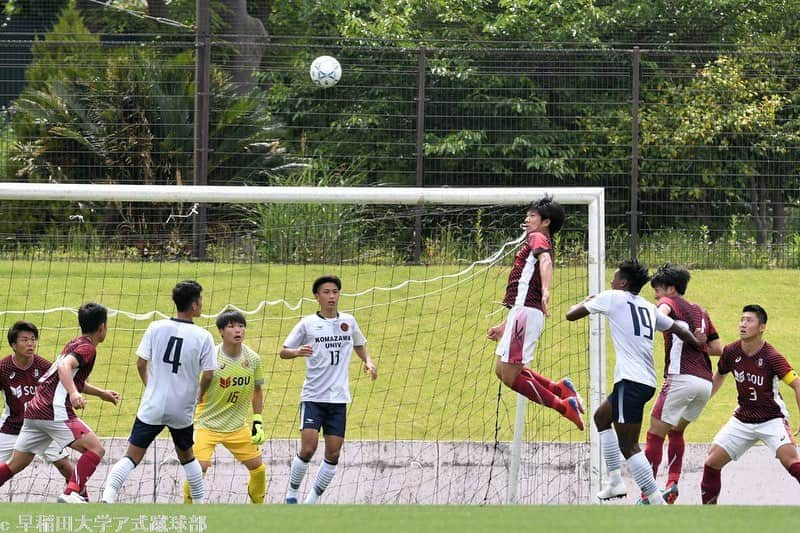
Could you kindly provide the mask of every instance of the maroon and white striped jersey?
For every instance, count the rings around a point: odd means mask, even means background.
[[[25,370],[19,367],[12,361],[14,356],[10,355],[0,360],[0,390],[3,394],[5,407],[0,422],[0,433],[18,435],[22,426],[26,403],[32,399],[39,379],[47,372],[51,365],[51,361],[35,354],[31,363]]]
[[[780,379],[792,370],[791,364],[773,347],[766,341],[757,353],[749,356],[743,351],[740,340],[726,345],[718,364],[718,371],[722,374],[733,373],[736,383],[738,395],[738,406],[734,413],[735,417],[745,423],[761,423],[776,418],[788,418],[788,412],[779,392]]]
[[[541,254],[548,253],[553,258],[553,251],[551,240],[542,233],[536,232],[528,235],[525,242],[515,256],[513,267],[509,275],[506,291],[503,303],[506,307],[523,306],[542,310],[542,282],[538,259]]]
[[[45,374],[40,379],[33,398],[27,403],[25,411],[25,418],[44,420],[64,421],[76,417],[70,402],[67,391],[59,379],[58,370],[58,363],[70,353],[77,359],[79,366],[73,370],[73,380],[78,391],[82,392],[88,377],[94,366],[96,355],[96,347],[88,336],[81,336],[74,339],[67,344]]]
[[[676,334],[664,332],[665,356],[664,377],[679,374],[692,375],[711,381],[712,377],[712,367],[708,352],[708,348],[705,344],[703,349],[699,350],[684,342]],[[671,310],[669,315],[673,320],[685,323],[690,331],[701,330],[706,334],[708,342],[718,339],[719,335],[707,312],[702,307],[679,296],[671,298],[665,296],[658,301],[658,305],[667,304]]]

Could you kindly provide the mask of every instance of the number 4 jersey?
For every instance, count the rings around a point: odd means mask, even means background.
[[[214,342],[211,333],[191,322],[173,318],[153,322],[148,326],[137,350],[138,357],[148,361],[148,381],[137,414],[140,421],[152,425],[166,425],[177,429],[187,427],[193,423],[194,413],[197,401],[200,374],[204,371],[217,369]]]
[[[584,302],[585,308],[592,314],[599,313],[605,315],[608,319],[616,355],[614,382],[616,383],[624,379],[654,387],[658,386],[653,356],[655,332],[668,330],[673,324],[674,320],[658,312],[656,306],[638,295],[623,290],[608,290],[598,294],[595,298]]]
[[[301,400],[328,403],[349,403],[351,399],[349,384],[349,364],[354,346],[362,346],[366,344],[366,340],[353,316],[345,313],[339,313],[336,318],[327,319],[318,313],[303,318],[292,330],[284,343],[285,348],[295,349],[305,344],[312,345],[313,355],[306,358],[307,375],[303,385]]]

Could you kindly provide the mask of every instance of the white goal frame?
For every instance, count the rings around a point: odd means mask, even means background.
[[[260,203],[389,204],[416,205],[521,205],[548,194],[563,205],[585,205],[588,209],[588,286],[590,295],[603,291],[605,280],[605,230],[604,189],[599,187],[553,188],[444,188],[394,187],[261,187],[239,186],[155,186],[133,185],[28,183],[0,183],[0,199],[38,201],[92,201],[224,203],[256,204]],[[596,315],[589,315],[589,403],[587,411],[589,418],[605,397],[606,356],[604,322]],[[508,503],[516,503],[521,443],[528,400],[520,395],[517,407],[509,480]],[[590,501],[601,485],[603,472],[598,434],[593,424],[588,423],[590,434]]]

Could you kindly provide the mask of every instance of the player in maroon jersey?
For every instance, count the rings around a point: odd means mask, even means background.
[[[767,313],[761,306],[753,304],[744,306],[739,323],[739,340],[725,346],[713,379],[712,395],[718,390],[728,373],[733,373],[738,393],[738,406],[730,420],[715,436],[705,461],[701,486],[702,504],[716,504],[721,488],[721,469],[732,460],[738,460],[750,447],[762,440],[792,476],[800,483],[800,460],[788,421],[788,412],[779,392],[779,380],[792,387],[797,404],[800,409],[800,379],[787,360],[772,346],[763,340],[763,333],[766,329]]]
[[[36,350],[39,333],[38,329],[33,323],[25,321],[16,321],[7,332],[7,339],[13,353],[0,361],[0,391],[3,395],[5,407],[0,422],[0,462],[7,462],[11,456],[23,423],[25,404],[32,399],[39,378],[47,372],[52,363],[48,360],[36,354]],[[53,464],[68,482],[73,474],[73,467],[65,450],[52,443],[44,452],[42,456],[46,462]]]
[[[0,486],[29,465],[35,456],[44,452],[53,441],[62,449],[69,447],[81,453],[64,493],[57,500],[63,503],[86,503],[80,495],[85,489],[88,478],[92,475],[105,452],[104,447],[94,432],[75,414],[74,409],[82,409],[86,403],[82,393],[98,396],[104,400],[116,404],[120,398],[117,392],[98,388],[86,383],[95,362],[97,345],[105,340],[107,332],[107,309],[101,305],[94,303],[86,303],[78,310],[78,319],[82,334],[68,343],[44,375],[40,378],[33,397],[26,405],[24,421],[11,458],[7,463],[0,463]]]
[[[668,437],[667,461],[668,467],[668,479],[663,496],[666,503],[673,504],[678,497],[678,482],[682,469],[682,461],[685,449],[684,432],[688,424],[696,420],[710,398],[712,385],[712,368],[709,355],[721,355],[722,345],[716,329],[705,309],[683,298],[691,275],[687,269],[668,263],[658,268],[651,281],[660,312],[676,321],[683,322],[700,339],[706,338],[704,346],[699,350],[684,342],[672,333],[664,333],[665,349],[664,383],[651,413],[650,427],[647,433],[645,454],[652,467],[655,476],[662,460],[664,440]]]
[[[538,373],[527,366],[533,358],[536,345],[544,328],[545,316],[549,316],[548,306],[554,264],[552,238],[561,228],[565,215],[562,207],[549,196],[529,204],[523,226],[527,237],[516,255],[509,277],[503,304],[510,310],[505,321],[489,329],[488,338],[498,340],[496,374],[505,385],[536,403],[542,404],[555,410],[574,423],[580,430],[584,429],[582,401],[569,377],[556,382]]]

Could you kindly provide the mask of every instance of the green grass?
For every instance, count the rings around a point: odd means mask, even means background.
[[[208,532],[236,531],[241,532],[257,532],[338,531],[352,533],[382,531],[491,532],[522,529],[536,531],[590,531],[594,533],[624,533],[690,531],[694,533],[749,532],[756,525],[766,531],[781,531],[794,525],[795,508],[788,506],[780,507],[724,506],[707,507],[689,506],[651,507],[595,505],[577,506],[379,506],[364,505],[306,506],[265,505],[261,506],[217,505],[189,507],[182,505],[118,505],[54,506],[50,504],[17,504],[0,508],[0,527],[6,522],[10,531],[23,531],[16,526],[22,522],[50,516],[51,524],[57,519],[63,524],[71,516],[72,528],[59,531],[77,531],[81,520],[91,528],[82,531],[100,531],[99,524],[105,522],[111,524],[107,530],[126,532],[146,530],[135,528],[161,520],[172,527],[169,531],[184,532],[201,530],[189,528],[205,522]],[[185,527],[178,526],[177,520],[184,520]],[[32,527],[29,531],[46,531]]]
[[[373,383],[363,375],[355,362],[350,366],[354,400],[349,414],[348,437],[352,439],[494,440],[496,428],[501,441],[511,439],[515,395],[504,388],[498,401],[498,383],[494,375],[494,343],[486,339],[486,330],[505,316],[498,303],[504,291],[508,266],[476,270],[457,278],[407,285],[392,291],[373,291],[357,297],[343,296],[340,309],[354,312],[368,339],[368,349],[379,367],[379,379]],[[29,310],[25,315],[3,313],[1,328],[23,317],[33,321],[43,329],[39,352],[50,359],[78,331],[75,317],[69,310],[46,313],[33,311],[63,307],[74,308],[91,298],[112,308],[142,314],[155,310],[172,314],[171,288],[178,279],[197,278],[205,287],[205,314],[214,315],[228,302],[250,311],[263,301],[286,299],[293,305],[310,295],[310,282],[321,273],[334,272],[344,278],[344,292],[350,294],[376,286],[395,286],[409,279],[423,280],[459,271],[458,267],[408,266],[386,267],[358,266],[197,263],[88,262],[83,260],[55,261],[0,261],[0,310]],[[795,324],[796,303],[800,297],[797,271],[787,270],[695,271],[686,296],[706,306],[725,343],[735,340],[739,312],[744,303],[759,302],[771,313],[766,337],[792,361],[794,347],[800,345],[800,331]],[[264,421],[269,438],[296,438],[296,413],[305,367],[302,361],[283,361],[277,355],[280,345],[300,316],[315,311],[316,302],[306,301],[300,309],[271,304],[249,318],[247,343],[262,354],[267,380]],[[91,382],[121,391],[124,399],[118,408],[92,399],[82,416],[102,436],[127,436],[142,390],[135,369],[135,349],[151,316],[135,318],[115,314],[110,320],[110,335],[101,347]],[[557,268],[551,318],[532,366],[555,378],[570,372],[585,396],[588,392],[587,321],[568,323],[563,318],[566,309],[586,295],[585,275],[575,268]],[[728,418],[735,404],[735,387],[730,379],[696,425],[689,426],[687,440],[707,443]],[[576,432],[551,410],[530,409],[530,440],[585,441],[587,434]],[[613,375],[613,353],[609,336],[608,387]],[[663,365],[663,348],[659,337],[655,360]],[[198,321],[216,335],[212,317]],[[795,401],[787,401],[797,421]],[[649,298],[653,292],[647,287],[643,294]]]

